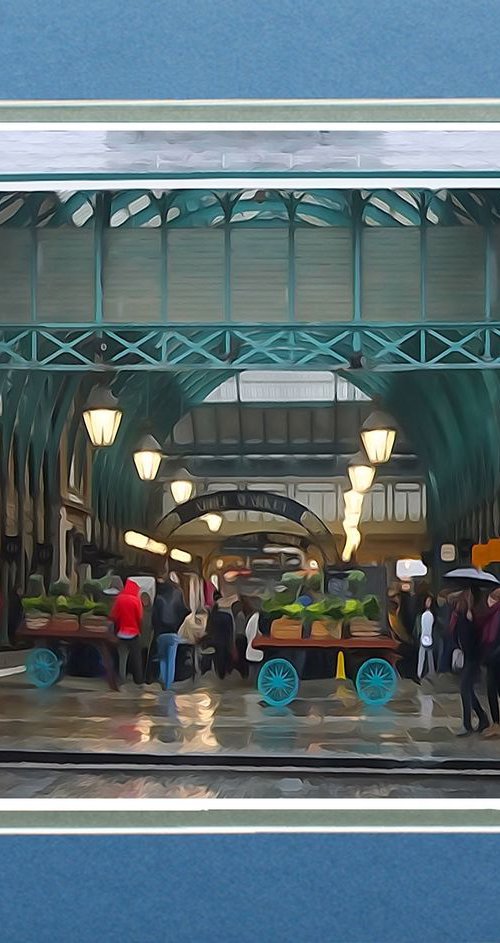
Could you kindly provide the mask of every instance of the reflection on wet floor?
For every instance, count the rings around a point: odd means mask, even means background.
[[[42,691],[29,685],[23,674],[0,679],[0,750],[29,750],[168,755],[255,756],[259,757],[295,755],[324,758],[445,759],[500,759],[500,742],[475,736],[463,739],[455,737],[461,726],[460,703],[455,677],[442,677],[419,686],[410,681],[400,681],[396,697],[382,709],[368,709],[359,701],[350,682],[328,680],[303,682],[297,700],[283,710],[262,704],[254,685],[231,676],[222,682],[211,676],[176,684],[170,692],[162,692],[158,686],[137,688],[130,682],[119,692],[110,692],[102,680],[67,678],[54,687]]]
[[[97,771],[30,769],[0,769],[0,797],[26,799],[46,798],[151,799],[332,799],[338,798],[369,799],[435,799],[500,798],[500,777],[486,775],[458,776],[378,774],[376,778],[371,775],[344,776],[336,773],[286,774],[264,772],[254,773],[211,770],[196,772],[181,770],[175,772]]]

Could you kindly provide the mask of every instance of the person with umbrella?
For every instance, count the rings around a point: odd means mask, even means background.
[[[478,721],[477,732],[481,733],[489,727],[488,718],[476,694],[475,687],[479,677],[481,662],[481,643],[482,639],[480,627],[484,618],[485,607],[482,603],[481,591],[484,586],[499,585],[494,576],[471,567],[457,569],[446,574],[446,579],[455,581],[465,589],[457,599],[451,621],[451,629],[455,632],[458,645],[463,654],[463,665],[460,675],[460,691],[463,715],[463,729],[458,736],[470,736],[474,731],[472,724],[472,712],[476,714]]]
[[[491,726],[483,732],[485,737],[500,737],[500,711],[499,707],[500,687],[500,588],[491,592],[488,597],[488,608],[478,623],[481,631],[482,662],[486,669],[488,700],[492,722]]]
[[[463,665],[460,674],[460,693],[462,705],[463,721],[463,729],[457,736],[470,736],[474,731],[472,720],[472,712],[476,714],[478,721],[477,732],[483,732],[489,725],[488,718],[476,694],[475,687],[480,671],[480,647],[481,637],[474,619],[472,608],[473,602],[470,590],[464,590],[457,599],[451,619],[451,629],[455,636],[458,646],[462,653]]]

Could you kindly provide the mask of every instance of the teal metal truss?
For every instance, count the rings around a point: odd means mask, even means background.
[[[297,192],[254,190],[221,192],[208,190],[41,193],[0,193],[1,280],[0,309],[1,340],[7,353],[14,352],[7,364],[87,366],[92,339],[84,333],[100,325],[117,366],[141,365],[190,365],[190,354],[201,354],[206,366],[220,362],[218,328],[227,327],[221,350],[231,357],[234,346],[244,348],[232,363],[237,369],[262,349],[262,363],[273,362],[274,331],[288,325],[294,334],[278,334],[276,361],[295,365],[289,345],[306,365],[319,353],[325,362],[345,364],[345,347],[372,346],[378,363],[390,346],[402,365],[452,363],[456,351],[460,365],[475,361],[482,341],[485,362],[496,343],[500,305],[495,281],[500,229],[500,191],[426,190],[320,190]],[[466,263],[472,274],[463,291],[453,292],[454,279],[462,274]],[[204,230],[203,245],[187,235]],[[190,289],[179,301],[179,281]],[[435,236],[445,235],[445,245],[436,248]],[[240,268],[246,255],[251,259],[250,269]],[[200,276],[197,270],[204,257],[207,261]],[[366,333],[345,335],[355,327]],[[207,292],[213,300],[207,312]]]
[[[254,190],[221,193],[204,190],[155,192],[5,194],[0,196],[0,231],[27,229],[28,305],[24,324],[6,316],[0,325],[1,461],[2,489],[5,494],[10,454],[14,447],[19,506],[42,495],[47,503],[58,493],[57,458],[65,422],[71,414],[68,460],[81,464],[86,444],[80,418],[84,400],[97,375],[104,369],[123,406],[124,416],[115,445],[96,454],[94,462],[94,504],[99,521],[113,529],[146,528],[157,518],[155,487],[140,481],[130,460],[134,445],[147,426],[162,442],[180,417],[230,375],[243,370],[338,370],[371,396],[376,396],[397,419],[425,468],[428,483],[430,527],[437,532],[465,520],[480,520],[484,533],[499,524],[494,512],[500,485],[500,380],[500,325],[494,266],[500,218],[499,191],[356,190],[266,191]],[[221,229],[223,256],[220,319],[211,323],[178,323],[172,318],[166,260],[175,229]],[[158,319],[111,322],[106,315],[106,235],[122,229],[159,229]],[[235,234],[239,230],[285,230],[284,321],[272,324],[258,311],[263,323],[238,323],[231,303]],[[410,315],[396,307],[383,320],[367,320],[363,288],[365,239],[375,228],[410,234],[419,246],[415,313]],[[69,227],[88,231],[94,292],[88,320],[72,320],[71,303],[50,320],[41,321],[39,265],[44,230],[60,230],[61,244]],[[325,293],[327,318],[321,322],[299,320],[297,302],[298,232],[319,227],[344,230],[349,257],[347,315],[336,321],[335,298]],[[470,315],[438,322],[430,317],[429,297],[430,235],[453,228],[480,234],[478,265],[482,280]]]
[[[47,370],[71,373],[95,369],[97,359],[114,371],[161,371],[171,369],[178,373],[196,370],[235,371],[254,369],[289,369],[334,370],[361,367],[378,372],[451,369],[497,369],[500,365],[500,322],[493,321],[488,323],[404,325],[386,324],[368,325],[349,323],[322,325],[238,325],[193,325],[180,327],[149,325],[47,327],[0,326],[0,370]]]
[[[17,192],[0,194],[0,226],[27,227],[89,226],[96,221],[106,227],[155,227],[182,228],[233,225],[252,227],[260,225],[350,226],[356,218],[364,226],[415,226],[494,225],[500,221],[500,193],[496,190],[443,189],[438,191],[419,189],[373,189],[369,190],[317,189],[313,191],[258,190],[258,178],[251,189],[223,192],[216,189],[218,179],[214,176],[214,190],[204,189],[173,190],[162,192],[147,190],[126,190],[104,195],[100,191],[34,192]]]

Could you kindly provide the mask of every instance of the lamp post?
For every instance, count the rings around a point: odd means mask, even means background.
[[[123,414],[119,407],[117,399],[107,387],[96,386],[91,392],[83,411],[83,418],[88,434],[93,446],[98,447],[107,447],[112,445],[115,440]]]

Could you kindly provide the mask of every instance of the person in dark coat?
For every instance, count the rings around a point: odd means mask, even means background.
[[[8,636],[10,645],[15,645],[16,641],[16,633],[24,617],[24,610],[22,604],[22,592],[21,588],[17,587],[9,593],[8,604]]]
[[[488,609],[478,621],[481,634],[481,660],[486,668],[487,686],[487,693],[492,723],[490,727],[484,731],[484,737],[500,737],[500,711],[499,707],[500,689],[500,590],[494,590],[488,598]]]
[[[437,607],[435,623],[435,657],[438,673],[449,673],[452,669],[452,656],[455,645],[455,641],[450,626],[451,616],[453,611],[447,594],[443,589],[438,593],[437,600]]]
[[[206,635],[207,644],[212,646],[215,652],[214,659],[214,665],[217,676],[222,680],[233,668],[232,652],[234,633],[234,621],[231,612],[221,607],[220,603],[222,598],[218,591],[214,595],[214,603],[208,617]]]
[[[489,725],[488,718],[475,692],[475,686],[479,678],[481,659],[481,633],[478,625],[479,617],[479,611],[473,612],[473,601],[470,592],[463,592],[457,600],[451,621],[451,628],[456,637],[457,643],[463,654],[463,667],[460,674],[460,692],[462,703],[464,729],[457,736],[470,736],[474,731],[472,724],[472,712],[476,714],[478,721],[477,732],[483,732]]]
[[[147,677],[148,684],[158,679],[159,660],[165,663],[163,667],[162,681],[165,686],[173,682],[172,673],[172,662],[175,677],[175,656],[177,647],[173,636],[177,636],[180,627],[189,613],[181,589],[173,583],[170,578],[158,583],[156,598],[153,605],[151,622],[153,635],[151,642],[148,664]],[[169,667],[167,679],[166,665],[168,661]]]
[[[177,586],[169,579],[158,583],[157,592],[153,606],[152,615],[152,628],[155,636],[166,633],[177,633],[184,620],[189,612],[185,604],[183,595],[181,589]]]

